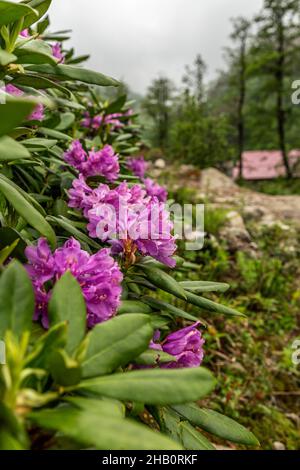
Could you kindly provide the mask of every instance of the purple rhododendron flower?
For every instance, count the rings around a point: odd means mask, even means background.
[[[101,175],[105,177],[109,182],[111,182],[117,179],[120,171],[120,165],[119,167],[118,156],[114,152],[113,148],[109,145],[105,145],[101,150],[97,151],[93,151],[89,152],[88,160],[84,166],[83,170],[83,174],[87,176],[92,176]]]
[[[24,92],[15,86],[11,84],[7,84],[5,87],[5,92],[13,96],[20,97],[24,95]]]
[[[26,267],[28,273],[31,278],[34,288],[36,300],[35,320],[41,319],[42,323],[45,328],[49,326],[47,309],[49,300],[51,297],[51,289],[55,283],[65,272],[70,271],[80,284],[87,308],[87,323],[90,328],[99,323],[109,319],[114,316],[120,303],[120,298],[122,290],[121,285],[123,277],[118,265],[111,256],[109,249],[103,249],[92,255],[81,249],[79,242],[72,238],[67,241],[62,247],[57,249],[52,253],[46,240],[42,238],[38,240],[37,247],[27,247],[25,253],[28,260]]]
[[[101,150],[97,151],[93,150],[87,153],[83,148],[79,140],[73,141],[69,150],[65,152],[64,157],[65,161],[77,169],[85,178],[93,176],[102,176],[108,180],[106,181],[112,182],[117,179],[120,171],[120,165],[119,167],[118,157],[114,152],[113,148],[109,145],[105,145]]]
[[[33,111],[27,118],[27,120],[31,121],[33,120],[38,121],[42,121],[44,118],[44,105],[40,104],[37,104]],[[7,84],[5,87],[5,91],[9,94],[16,97],[20,97],[24,96],[24,92],[15,86],[11,84]]]
[[[143,156],[142,156],[134,158],[135,157],[129,158],[127,162],[127,166],[133,173],[133,174],[141,179],[144,178],[146,172],[148,168],[148,163],[145,161]]]
[[[29,30],[27,29],[25,29],[20,32],[20,36],[24,37],[25,38],[30,37]]]
[[[83,210],[84,215],[89,221],[87,227],[90,237],[102,239],[101,241],[110,243],[114,254],[122,254],[134,263],[134,258],[137,251],[142,255],[149,255],[170,267],[175,267],[176,263],[173,257],[176,250],[176,238],[172,235],[173,225],[170,219],[170,215],[164,204],[154,198],[147,197],[146,193],[140,185],[129,187],[125,182],[113,189],[102,183],[95,189],[90,189],[82,176],[73,182],[73,188],[69,190],[70,207]]]
[[[198,329],[200,322],[198,322],[190,326],[169,334],[161,344],[157,343],[159,339],[159,334],[156,334],[150,344],[150,348],[163,351],[175,357],[177,362],[172,362],[161,364],[161,368],[188,368],[199,367],[203,360],[204,355],[203,346],[205,341],[202,337],[201,333]]]
[[[59,63],[64,63],[65,59],[64,54],[62,52],[61,48],[61,44],[58,42],[53,45],[52,46],[52,53],[54,58],[58,59]]]
[[[167,202],[168,194],[167,189],[161,186],[150,178],[147,178],[143,180],[148,195],[152,197],[156,197],[159,201],[163,202]]]
[[[39,121],[43,121],[44,117],[45,117],[44,110],[44,106],[41,104],[37,104],[33,111],[28,117],[27,119],[30,120]]]
[[[82,127],[89,128],[87,129],[97,130],[103,125],[109,126],[112,131],[122,128],[125,124],[119,120],[123,117],[128,117],[131,115],[127,113],[129,112],[123,113],[117,113],[109,114],[105,116],[99,115],[92,117],[89,112],[85,112],[83,120],[81,122]]]

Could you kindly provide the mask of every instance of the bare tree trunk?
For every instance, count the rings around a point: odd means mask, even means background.
[[[240,65],[240,88],[238,108],[238,150],[239,174],[239,178],[242,179],[243,177],[243,163],[244,141],[245,134],[244,117],[244,109],[246,90],[245,76],[246,68],[246,61],[245,57],[246,51],[246,45],[244,41],[241,46]]]
[[[286,115],[284,107],[284,83],[285,61],[285,49],[284,28],[281,16],[278,20],[278,46],[277,53],[278,51],[277,69],[275,74],[277,83],[277,129],[278,133],[279,145],[282,155],[283,161],[285,167],[286,173],[287,178],[292,178],[292,174],[290,166],[287,152],[286,147],[286,134],[285,130],[286,126]]]

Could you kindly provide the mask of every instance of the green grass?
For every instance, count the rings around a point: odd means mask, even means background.
[[[295,367],[292,362],[292,345],[295,338],[299,336],[300,308],[300,238],[297,231],[286,232],[277,227],[263,229],[257,226],[248,227],[254,242],[259,246],[257,259],[246,252],[229,253],[226,244],[218,234],[223,225],[226,212],[210,210],[206,219],[206,231],[215,237],[208,236],[203,250],[195,252],[184,252],[184,256],[199,268],[186,273],[185,279],[215,280],[230,283],[231,289],[223,295],[211,295],[212,299],[231,306],[248,315],[246,319],[231,319],[201,312],[200,314],[208,324],[204,334],[206,342],[204,363],[213,369],[218,381],[218,385],[213,397],[215,409],[237,420],[253,431],[261,443],[261,449],[272,449],[276,441],[281,443],[289,450],[300,450],[300,420],[295,419],[300,415],[300,367]],[[295,249],[292,253],[287,249],[292,243]],[[185,307],[182,302],[178,300],[178,306]],[[184,250],[183,242],[180,249]],[[198,312],[188,310],[194,314]]]
[[[291,180],[288,180],[284,178],[279,178],[274,180],[254,181],[240,181],[240,185],[249,189],[271,195],[300,195],[300,178],[296,178]]]

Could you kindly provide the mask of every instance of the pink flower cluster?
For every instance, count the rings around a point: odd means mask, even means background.
[[[52,53],[54,58],[58,59],[59,64],[60,63],[64,63],[65,61],[65,57],[63,53],[62,52],[61,48],[61,44],[58,42],[53,45],[52,46]]]
[[[27,120],[32,121],[42,121],[44,118],[44,106],[41,104],[37,104],[33,111],[27,118]],[[9,84],[5,86],[5,92],[9,94],[16,97],[20,97],[24,96],[24,92],[15,86],[11,84]]]
[[[128,110],[127,112],[123,113],[117,113],[109,114],[105,116],[101,115],[97,115],[92,117],[89,112],[84,112],[84,118],[81,122],[82,127],[94,130],[98,130],[102,126],[110,126],[112,131],[117,130],[123,127],[124,123],[119,119],[128,117],[132,114],[132,110]]]
[[[201,333],[198,329],[200,322],[197,323],[172,333],[167,336],[163,342],[158,343],[160,336],[160,331],[156,332],[153,340],[150,344],[150,348],[156,350],[165,352],[173,356],[176,360],[176,361],[163,364],[159,367],[166,368],[188,368],[199,367],[203,361],[204,353],[203,346],[205,342],[201,335]]]
[[[70,271],[80,284],[87,308],[87,326],[91,327],[114,316],[120,303],[120,298],[122,289],[121,284],[123,277],[118,265],[110,255],[110,249],[103,249],[92,255],[81,249],[79,242],[72,238],[67,241],[62,247],[57,249],[52,253],[45,239],[40,238],[36,247],[27,247],[25,251],[28,261],[26,268],[34,287],[36,301],[35,320],[41,319],[42,323],[45,328],[49,327],[48,312],[48,304],[51,297],[52,288],[55,283],[65,272]]]
[[[127,167],[132,171],[134,175],[141,179],[145,186],[146,191],[148,196],[152,198],[156,198],[162,202],[166,202],[168,198],[168,193],[166,189],[154,181],[150,178],[145,178],[145,174],[148,168],[148,164],[145,160],[143,156],[137,157],[132,157],[127,160]]]
[[[87,228],[91,237],[100,239],[105,242],[109,241],[112,246],[112,254],[122,253],[129,262],[134,262],[136,251],[143,255],[149,255],[170,267],[175,267],[176,263],[173,257],[176,250],[176,240],[172,233],[173,225],[170,219],[170,215],[164,204],[156,198],[149,197],[139,184],[131,187],[125,182],[113,189],[101,183],[95,190],[89,187],[81,175],[77,180],[73,181],[73,188],[69,190],[69,207],[81,209],[89,222]]]
[[[140,157],[132,157],[127,160],[127,166],[129,170],[131,170],[134,175],[141,179],[143,179],[148,168],[148,164],[145,160],[143,156],[138,156]]]
[[[87,153],[83,148],[79,140],[74,140],[69,149],[64,154],[65,161],[78,170],[85,178],[93,176],[103,176],[109,182],[113,182],[118,178],[120,170],[118,159],[118,157],[111,146],[107,145],[98,151],[93,150]]]

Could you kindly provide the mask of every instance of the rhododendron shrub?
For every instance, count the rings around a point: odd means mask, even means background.
[[[52,1],[4,2],[0,0],[1,21],[0,40],[0,75],[4,85],[4,102],[0,107],[0,339],[5,342],[6,360],[0,368],[0,449],[50,449],[62,447],[104,449],[213,449],[213,441],[202,434],[201,428],[223,439],[251,446],[258,444],[253,434],[232,420],[208,409],[202,410],[201,401],[215,388],[215,380],[210,371],[204,337],[208,335],[201,318],[212,313],[239,317],[239,312],[206,298],[202,294],[208,291],[223,291],[229,286],[205,281],[184,282],[186,270],[195,268],[176,255],[176,238],[167,202],[167,189],[151,178],[149,165],[141,155],[141,137],[136,114],[124,95],[118,95],[118,82],[112,78],[76,65],[83,61],[66,48],[67,35],[47,33],[48,21],[43,17]],[[158,433],[142,422],[135,407],[151,415]],[[116,87],[116,98],[109,102],[102,98],[103,87]],[[170,423],[177,423],[175,432]]]

